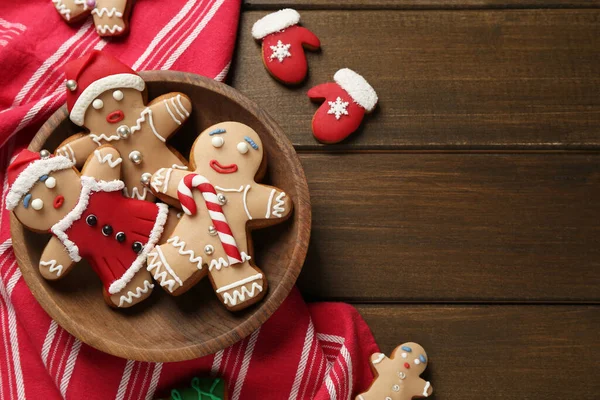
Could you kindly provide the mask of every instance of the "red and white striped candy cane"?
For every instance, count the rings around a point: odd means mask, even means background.
[[[178,186],[178,197],[184,212],[188,215],[195,215],[197,212],[196,204],[193,198],[192,189],[197,189],[201,192],[208,210],[209,215],[216,230],[219,238],[224,250],[228,257],[229,265],[242,263],[242,258],[231,230],[224,214],[221,206],[218,202],[215,187],[204,177],[197,174],[188,174],[180,182]]]

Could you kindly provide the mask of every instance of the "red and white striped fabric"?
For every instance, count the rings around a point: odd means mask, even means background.
[[[216,191],[213,185],[203,176],[196,174],[188,174],[180,182],[178,186],[178,198],[185,213],[189,215],[195,215],[197,211],[196,204],[192,193],[192,189],[196,189],[200,191],[205,201],[209,215],[217,232],[223,248],[228,257],[228,262],[230,266],[242,262],[242,257],[237,246],[235,239],[224,214],[221,205],[219,204]]]
[[[228,382],[232,399],[351,399],[353,394],[364,390],[372,378],[367,357],[378,350],[367,326],[354,309],[347,305],[322,303],[307,306],[295,289],[277,312],[256,332],[235,345],[214,355],[182,363],[149,363],[120,359],[100,352],[80,342],[57,325],[36,302],[24,281],[16,263],[9,232],[9,215],[5,208],[7,188],[6,168],[11,158],[28,143],[43,121],[64,102],[63,75],[61,69],[67,61],[77,58],[92,49],[104,49],[137,70],[170,69],[188,71],[223,80],[228,71],[234,46],[241,0],[145,0],[136,4],[131,20],[132,32],[126,40],[108,41],[97,36],[90,19],[82,24],[70,27],[61,20],[50,0],[30,0],[25,2],[0,1],[0,88],[0,180],[3,184],[0,209],[0,399],[150,399],[157,395],[166,395],[169,388],[189,382],[192,377],[207,374],[223,376]]]

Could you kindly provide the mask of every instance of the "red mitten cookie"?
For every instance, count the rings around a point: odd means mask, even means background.
[[[430,382],[423,380],[420,376],[424,371],[428,362],[427,355],[422,347],[416,343],[409,342],[397,347],[390,358],[381,353],[372,354],[370,361],[372,370],[374,374],[374,380],[367,391],[357,396],[355,400],[377,400],[381,399],[390,400],[408,400],[427,397],[431,395],[433,391]]]
[[[86,258],[103,283],[105,301],[112,307],[129,307],[147,298],[154,287],[150,275],[145,268],[147,255],[154,247],[162,235],[167,216],[167,206],[124,197],[121,192],[125,184],[119,179],[123,159],[113,147],[105,146],[94,151],[84,165],[81,174],[74,168],[71,160],[63,156],[50,156],[47,150],[39,154],[24,149],[8,167],[8,180],[10,188],[6,198],[7,207],[25,227],[36,232],[53,234],[42,253],[39,263],[40,274],[47,280],[61,279],[82,259]]]
[[[317,50],[320,46],[320,42],[316,35],[307,29],[297,25],[300,19],[299,13],[292,9],[284,9],[268,15],[259,20],[253,25],[252,34],[256,40],[262,40],[262,52],[263,62],[269,73],[279,81],[288,84],[296,84],[302,82],[306,76],[308,68],[304,48],[311,50]]]
[[[308,97],[314,101],[325,101],[316,112],[312,121],[312,128],[315,138],[321,142],[330,144],[342,141],[358,128],[363,120],[364,114],[372,111],[376,106],[378,99],[376,92],[363,77],[350,69],[345,68],[336,72],[334,79],[335,83],[325,83],[314,87],[307,92]]]

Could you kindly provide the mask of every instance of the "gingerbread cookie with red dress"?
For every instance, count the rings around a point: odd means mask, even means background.
[[[90,133],[82,133],[72,136],[59,145],[56,154],[65,156],[73,161],[78,168],[82,165],[90,154],[101,145],[109,144],[118,150],[123,157],[121,166],[126,195],[132,198],[150,200],[154,199],[147,186],[153,173],[163,167],[187,169],[186,160],[165,142],[174,134],[190,116],[192,108],[190,100],[185,94],[176,92],[163,95],[145,105],[145,82],[139,75],[118,60],[104,52],[94,51],[87,55],[68,64],[65,69],[66,73],[67,108],[72,122],[87,129]]]
[[[172,295],[179,295],[189,289],[207,274],[220,301],[231,311],[239,310],[257,302],[265,295],[267,287],[267,277],[253,262],[250,230],[280,223],[290,216],[293,206],[291,199],[279,188],[258,183],[266,172],[266,159],[262,143],[257,133],[249,126],[236,122],[223,122],[210,127],[201,133],[193,144],[190,159],[190,172],[174,169],[161,169],[154,174],[151,184],[153,192],[161,199],[178,199],[185,213],[179,221],[171,237],[148,255],[148,270],[152,272],[155,280]]]
[[[91,13],[98,35],[106,37],[111,36],[118,36],[125,35],[129,29],[129,19],[133,3],[133,0],[51,0],[60,16],[68,23],[75,23],[87,18]]]
[[[8,179],[10,187],[6,200],[7,207],[25,227],[33,231],[43,233],[49,232],[53,235],[43,251],[39,263],[40,274],[47,280],[56,280],[66,276],[77,262],[86,259],[103,283],[105,301],[112,307],[127,308],[142,301],[149,296],[154,286],[150,275],[145,268],[147,255],[159,241],[167,218],[168,207],[164,204],[157,204],[124,197],[122,191],[124,184],[119,178],[123,160],[114,148],[106,146],[95,150],[83,167],[81,174],[75,169],[71,160],[63,156],[51,156],[46,150],[41,154],[23,150],[8,168]]]
[[[386,357],[384,354],[380,353],[373,354],[370,359],[371,367],[375,377],[373,382],[367,391],[357,396],[355,400],[408,400],[427,397],[431,395],[433,391],[430,382],[423,380],[420,376],[426,368],[428,360],[427,355],[423,347],[416,343],[408,342],[397,347],[393,352],[391,358]]]

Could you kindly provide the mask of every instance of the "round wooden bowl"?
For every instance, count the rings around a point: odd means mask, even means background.
[[[239,341],[261,326],[281,304],[292,288],[300,272],[307,250],[311,221],[310,201],[306,179],[298,157],[291,143],[276,123],[254,103],[232,88],[204,77],[180,72],[151,71],[141,73],[147,84],[149,99],[174,91],[183,92],[191,98],[194,108],[191,118],[169,143],[187,157],[194,140],[203,129],[221,121],[238,121],[250,126],[258,132],[265,148],[268,161],[268,172],[263,182],[281,187],[294,201],[294,214],[284,223],[253,233],[256,264],[265,272],[269,282],[268,293],[262,301],[243,311],[233,313],[226,310],[217,299],[207,277],[180,297],[171,297],[156,284],[151,298],[129,309],[113,310],[103,302],[101,281],[84,261],[63,279],[55,282],[44,281],[37,269],[42,249],[50,236],[33,233],[24,228],[15,217],[11,217],[11,230],[16,257],[26,282],[37,300],[53,319],[65,329],[83,342],[101,351],[125,358],[144,361],[171,362],[195,358],[214,353]],[[38,151],[44,148],[52,151],[67,137],[78,132],[77,128],[67,117],[66,106],[63,106],[44,124],[29,146],[29,150]]]

